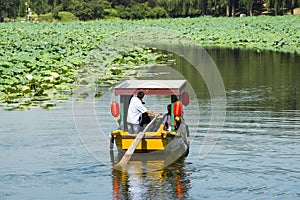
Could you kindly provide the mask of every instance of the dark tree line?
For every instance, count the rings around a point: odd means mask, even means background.
[[[71,12],[82,20],[89,20],[102,18],[108,15],[129,19],[153,18],[170,17],[193,17],[206,15],[219,16],[236,16],[243,13],[249,16],[265,14],[274,15],[280,15],[288,13],[294,14],[293,13],[294,8],[300,7],[300,0],[0,0],[0,17],[2,16],[10,18],[25,17],[29,14],[29,11],[38,14],[53,13],[55,17],[61,11],[66,11]]]

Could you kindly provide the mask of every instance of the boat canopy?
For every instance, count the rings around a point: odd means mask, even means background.
[[[131,95],[136,94],[140,91],[142,91],[147,95],[180,95],[186,84],[186,80],[126,80],[115,86],[114,91],[116,96],[119,95]]]

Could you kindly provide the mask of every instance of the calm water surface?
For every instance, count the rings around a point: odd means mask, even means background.
[[[0,111],[0,199],[138,199],[300,199],[299,185],[300,181],[300,93],[300,56],[267,52],[258,53],[249,51],[210,49],[208,51],[216,63],[223,77],[227,96],[227,115],[223,132],[212,152],[205,158],[200,159],[198,153],[209,126],[210,114],[210,100],[205,85],[201,81],[201,76],[194,73],[184,61],[176,58],[177,64],[174,68],[166,67],[153,67],[150,71],[151,76],[160,79],[182,78],[182,73],[196,93],[191,95],[191,104],[185,108],[185,117],[189,124],[192,140],[189,156],[162,170],[139,173],[127,173],[113,170],[107,144],[100,148],[94,140],[92,133],[98,134],[97,126],[87,131],[92,134],[83,134],[79,121],[86,124],[82,111],[86,111],[86,104],[61,103],[53,110],[42,110],[36,107],[28,111]],[[104,95],[93,104],[97,123],[101,130],[98,136],[103,132],[107,140],[109,132],[117,126],[110,115],[109,104],[111,100],[111,90],[105,89]],[[95,146],[97,158],[89,152]],[[149,99],[146,104],[151,108],[153,102]],[[148,164],[161,164],[148,162]],[[87,123],[93,123],[87,119]]]

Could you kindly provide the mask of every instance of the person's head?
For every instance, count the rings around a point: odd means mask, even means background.
[[[171,102],[173,103],[177,101],[178,101],[178,97],[175,95],[171,95]]]
[[[143,99],[144,95],[145,95],[143,91],[139,91],[137,95],[137,96],[141,101]]]

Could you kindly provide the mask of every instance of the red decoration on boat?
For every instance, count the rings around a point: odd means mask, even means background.
[[[114,118],[114,120],[118,120],[118,117],[120,113],[120,109],[119,104],[117,101],[115,101],[111,103],[111,113]]]
[[[189,104],[189,100],[190,100],[188,92],[183,92],[181,98],[182,96],[182,102],[184,106],[190,105]]]
[[[173,108],[174,115],[176,120],[179,120],[179,118],[182,114],[182,103],[180,101],[176,101],[174,104],[174,110]]]

